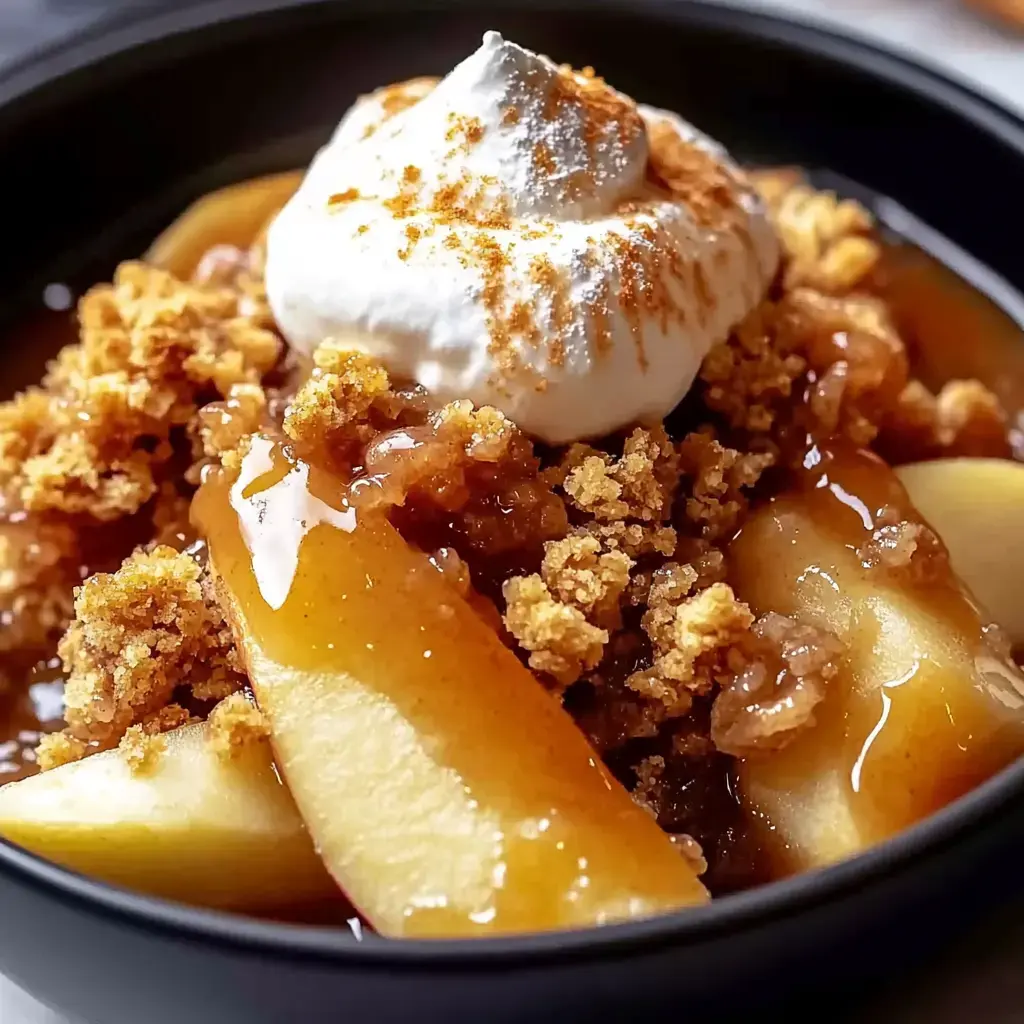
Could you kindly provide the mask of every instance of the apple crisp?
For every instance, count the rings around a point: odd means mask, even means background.
[[[123,263],[112,282],[89,291],[79,305],[80,342],[59,353],[42,385],[0,405],[0,601],[7,647],[45,651],[57,636],[66,674],[66,730],[43,737],[37,759],[44,770],[118,745],[135,770],[145,772],[160,755],[162,732],[208,717],[212,746],[224,757],[267,736],[267,723],[244,693],[247,674],[186,511],[194,487],[213,463],[235,472],[254,430],[278,431],[302,456],[347,477],[349,502],[357,509],[386,509],[392,523],[464,595],[571,714],[618,778],[676,840],[682,855],[706,868],[712,890],[732,888],[750,858],[735,801],[726,798],[732,761],[782,749],[810,728],[844,652],[844,638],[775,610],[757,614],[733,592],[729,546],[753,504],[772,495],[814,438],[841,437],[860,447],[874,444],[893,462],[945,454],[1005,456],[1009,423],[999,400],[977,380],[953,380],[934,393],[911,375],[911,361],[879,287],[884,248],[864,207],[811,188],[795,171],[757,173],[784,249],[783,267],[767,299],[705,358],[695,389],[665,423],[641,423],[623,434],[557,449],[532,442],[501,412],[460,400],[438,408],[421,388],[392,379],[380,363],[334,339],[324,340],[308,365],[284,357],[261,291],[262,248],[210,255],[189,282],[142,263]],[[885,572],[912,571],[931,540],[917,524],[896,520],[879,529],[864,556]]]

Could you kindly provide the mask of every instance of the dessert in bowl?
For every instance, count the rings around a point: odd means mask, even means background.
[[[948,379],[935,394],[916,377],[885,292],[886,252],[866,208],[810,187],[796,170],[741,171],[719,145],[674,113],[638,105],[594,74],[554,63],[493,33],[446,77],[389,85],[357,101],[304,175],[253,182],[206,199],[78,305],[80,340],[57,355],[42,382],[3,407],[10,657],[36,661],[25,682],[60,673],[65,725],[27,748],[13,724],[6,743],[28,776],[0,790],[0,832],[32,851],[110,881],[211,906],[260,913],[347,898],[369,926],[389,936],[469,936],[596,925],[697,905],[720,893],[855,855],[935,811],[1014,760],[1024,748],[1024,683],[1011,653],[1020,619],[1013,601],[979,604],[995,587],[967,540],[978,526],[954,500],[965,474],[982,465],[992,481],[986,500],[1012,508],[1024,471],[1012,459],[1010,413],[980,381]],[[247,246],[225,244],[244,220],[253,232]]]
[[[532,933],[651,918],[704,921],[707,900],[861,855],[980,784],[1018,756],[1021,732],[1012,554],[1003,549],[1018,485],[1012,388],[950,356],[948,340],[977,297],[879,228],[864,205],[812,186],[799,169],[739,165],[680,115],[633,102],[589,70],[574,72],[492,34],[447,76],[390,85],[357,101],[306,172],[257,179],[206,196],[107,283],[85,290],[76,313],[80,338],[56,357],[43,383],[5,406],[11,723],[5,748],[11,782],[0,791],[0,832],[23,847],[94,878],[195,905],[413,939]],[[965,510],[966,488],[986,498]]]

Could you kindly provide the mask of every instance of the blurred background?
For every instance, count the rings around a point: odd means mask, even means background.
[[[986,92],[1024,115],[1024,0],[727,0],[733,5],[785,11],[802,18],[826,21],[909,52]],[[969,1021],[1003,1024],[1024,1020],[1024,917],[1019,906],[1006,907],[1003,922],[990,922],[975,934],[965,935],[942,964],[935,965],[922,976],[901,980],[870,1020],[895,1024],[964,1024]],[[149,10],[179,9],[218,0],[0,0],[0,68],[38,47],[83,31],[103,31],[104,19],[120,19]],[[0,1024],[66,1024],[26,996],[0,976]]]
[[[746,6],[790,11],[800,16],[832,21],[868,36],[873,36],[947,67],[1024,112],[1024,0],[728,0]],[[141,10],[178,8],[212,2],[217,0],[0,0],[0,64],[15,58],[26,50],[102,22],[105,18],[123,18]]]

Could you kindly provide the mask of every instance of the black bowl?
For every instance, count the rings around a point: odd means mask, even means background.
[[[3,323],[29,308],[50,280],[80,285],[105,278],[118,260],[135,254],[195,195],[245,176],[304,163],[355,93],[384,82],[450,68],[490,26],[561,60],[595,65],[619,87],[650,102],[680,110],[745,158],[829,168],[899,202],[1010,282],[1024,283],[1024,207],[1017,195],[1024,176],[1024,124],[1002,109],[929,71],[859,42],[764,15],[698,3],[591,3],[586,10],[558,4],[489,4],[487,15],[459,3],[337,2],[225,0],[137,21],[44,53],[0,75],[0,192],[12,230],[0,252]],[[832,1020],[880,975],[897,973],[997,900],[1019,889],[1017,864],[1024,837],[1024,764],[1018,764],[920,826],[857,860],[658,920],[570,934],[468,942],[359,942],[341,930],[268,924],[144,898],[73,875],[0,841],[0,969],[48,1004],[98,1024],[451,1020],[626,1019],[631,1014],[732,1016],[801,994]]]

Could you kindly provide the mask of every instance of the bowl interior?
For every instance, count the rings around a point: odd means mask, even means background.
[[[457,3],[426,12],[414,4],[392,4],[384,16],[375,4],[295,3],[242,20],[199,26],[214,14],[186,11],[78,48],[67,49],[0,77],[0,194],[8,198],[15,243],[0,248],[0,331],[38,303],[47,282],[66,282],[75,290],[108,277],[118,260],[135,256],[193,197],[250,175],[304,165],[357,94],[414,75],[443,73],[474,48],[487,28],[576,66],[591,64],[614,85],[646,102],[677,110],[729,146],[741,161],[787,163],[834,171],[900,203],[1010,282],[1024,284],[1024,204],[1013,204],[1024,168],[1024,128],[997,108],[931,75],[854,43],[713,5],[601,4],[584,12],[562,7],[521,9],[499,5],[486,14]],[[217,11],[256,9],[259,2],[213,4]],[[110,49],[102,62],[79,67],[84,56]]]

